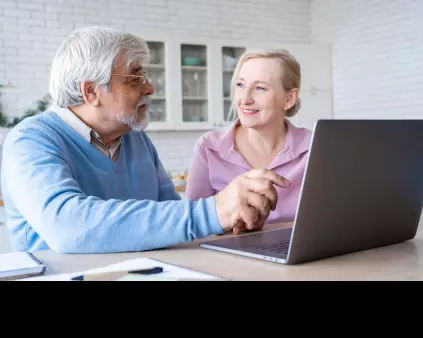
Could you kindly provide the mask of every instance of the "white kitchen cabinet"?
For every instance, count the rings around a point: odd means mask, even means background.
[[[151,122],[165,123],[168,121],[167,100],[166,79],[166,75],[169,68],[165,63],[165,43],[163,42],[149,41],[150,54],[151,56],[149,63],[142,66],[147,73],[147,77],[149,81],[156,90],[152,96],[152,101],[149,105],[149,109],[151,120]]]
[[[332,118],[332,94],[331,55],[329,45],[272,43],[266,42],[241,41],[205,39],[192,39],[169,35],[165,37],[147,35],[146,39],[152,52],[150,64],[144,66],[155,89],[152,102],[149,107],[150,114],[152,118],[147,130],[209,130],[229,125],[228,114],[231,101],[230,96],[230,90],[232,75],[235,69],[236,62],[244,52],[264,48],[284,48],[290,51],[299,61],[302,69],[302,83],[300,96],[302,100],[303,106],[298,115],[292,119],[294,124],[312,129],[313,122],[320,118]]]
[[[212,71],[211,78],[212,76],[213,86],[211,92],[214,101],[218,103],[212,116],[212,128],[217,128],[229,125],[231,122],[229,114],[229,111],[231,103],[231,83],[233,74],[238,60],[246,50],[252,47],[251,42],[245,41],[240,41],[221,40],[217,41],[214,41],[211,45],[213,56],[212,66],[213,65],[217,71]]]
[[[214,69],[212,60],[214,57],[211,43],[207,41],[188,39],[174,39],[174,55],[176,72],[175,77],[175,97],[178,103],[174,110],[177,117],[175,125],[177,129],[191,130],[212,129],[212,115],[216,108],[216,102],[212,99],[211,90],[214,83],[211,76],[211,70]]]
[[[294,119],[292,122],[297,126],[307,128],[312,130],[315,122],[319,119],[332,119],[332,95],[331,91],[325,90],[317,90],[309,91],[305,90],[300,92],[301,102],[301,108],[297,114],[293,117]]]
[[[144,37],[147,41],[150,51],[150,59],[148,64],[143,65],[143,70],[147,72],[147,78],[156,90],[152,96],[152,100],[149,106],[150,119],[149,130],[171,130],[175,129],[175,116],[171,108],[177,104],[175,101],[172,72],[174,72],[175,68],[172,62],[173,52],[171,39],[157,34],[148,34]]]
[[[331,91],[315,90],[311,91],[305,90],[300,91],[301,107],[299,111],[294,117],[288,118],[295,126],[302,127],[312,130],[315,122],[319,119],[332,119],[332,95]]]
[[[290,52],[294,55],[301,66],[302,80],[301,89],[305,91],[313,91],[315,90],[332,91],[332,75],[331,50],[329,45],[307,44],[294,44]]]

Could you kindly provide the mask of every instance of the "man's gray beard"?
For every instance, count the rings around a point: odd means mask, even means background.
[[[147,108],[145,112],[145,116],[143,120],[140,122],[137,121],[137,112],[136,112],[132,115],[128,117],[122,117],[117,120],[122,124],[129,126],[132,130],[137,131],[141,131],[145,130],[149,123],[150,119],[149,113]]]

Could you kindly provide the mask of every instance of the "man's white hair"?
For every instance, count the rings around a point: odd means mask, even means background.
[[[128,33],[124,33],[110,28],[97,26],[93,26],[74,30],[63,42],[57,51],[51,69],[49,90],[53,103],[60,107],[64,107],[80,105],[84,102],[81,90],[81,81],[88,81],[93,82],[101,86],[107,87],[110,81],[111,73],[113,69],[117,64],[118,56],[123,55],[126,66],[125,70],[128,70],[131,64],[141,64],[149,58],[149,50],[146,41],[141,38]]]

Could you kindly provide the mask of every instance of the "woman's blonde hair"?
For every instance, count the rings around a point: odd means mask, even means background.
[[[247,60],[255,58],[271,58],[279,60],[281,66],[282,72],[281,84],[285,91],[289,91],[293,89],[300,89],[301,81],[301,69],[300,65],[293,55],[291,55],[286,49],[268,49],[256,51],[246,52],[239,59],[232,77],[231,86],[231,102],[230,111],[228,117],[229,120],[234,120],[237,115],[236,104],[234,101],[234,94],[236,85],[240,71],[243,65]],[[298,97],[294,105],[286,111],[286,117],[293,117],[299,110],[301,106],[301,99]]]

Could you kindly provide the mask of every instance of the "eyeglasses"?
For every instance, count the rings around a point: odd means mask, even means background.
[[[125,74],[118,74],[112,73],[111,75],[119,76],[130,77],[134,77],[141,78],[142,80],[141,86],[145,86],[147,80],[147,72],[145,71],[143,71],[143,75],[139,75]]]

